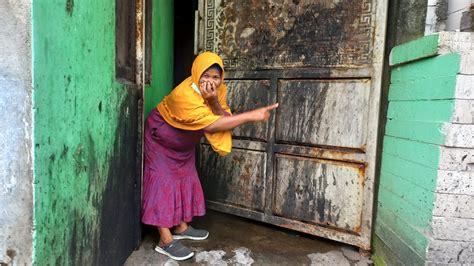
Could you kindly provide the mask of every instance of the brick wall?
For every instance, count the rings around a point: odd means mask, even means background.
[[[392,68],[386,129],[384,138],[375,227],[374,246],[374,259],[378,263],[419,265],[428,262],[447,262],[455,257],[452,253],[462,251],[469,255],[469,240],[472,248],[472,207],[472,194],[465,194],[472,182],[472,171],[469,161],[473,154],[469,147],[474,145],[473,115],[472,94],[472,76],[465,75],[467,69],[471,68],[472,57],[469,53],[472,49],[472,34],[466,33],[442,33],[429,36],[395,47],[390,54],[390,64]],[[450,240],[459,243],[457,248],[444,254],[441,249],[448,245]],[[450,227],[451,223],[455,224],[462,232],[457,231]],[[454,186],[456,182],[463,185],[459,189]],[[457,260],[462,262],[464,257]]]
[[[444,263],[467,264],[474,263],[474,34],[466,33],[449,33],[444,45],[451,48],[446,51],[455,50],[460,56],[460,70],[456,77],[453,113],[450,122],[445,124],[442,129],[445,139],[441,149],[438,171],[432,222],[432,237],[428,243],[427,260],[433,263]]]

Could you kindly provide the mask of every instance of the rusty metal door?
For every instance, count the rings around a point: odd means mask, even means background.
[[[267,123],[245,125],[234,130],[233,152],[225,157],[218,157],[205,141],[201,145],[200,171],[208,208],[214,209],[351,244],[366,250],[370,250],[370,243],[379,105],[387,1],[367,0],[244,0],[200,0],[196,28],[197,34],[196,51],[215,51],[224,58],[229,103],[235,113],[278,102],[280,106]]]

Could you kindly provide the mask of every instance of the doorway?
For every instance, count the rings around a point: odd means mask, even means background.
[[[174,86],[176,86],[185,79],[191,75],[191,67],[195,56],[194,51],[195,31],[194,27],[195,19],[195,11],[198,7],[198,0],[190,0],[185,3],[181,1],[174,1],[174,59],[173,76]]]
[[[370,250],[378,120],[385,30],[386,2],[377,0],[300,1],[286,1],[278,4],[265,0],[259,2],[231,0],[196,0],[186,5],[176,0],[173,4],[173,67],[160,66],[160,71],[172,70],[173,86],[161,87],[161,91],[172,88],[189,75],[195,51],[215,51],[223,57],[226,70],[226,80],[229,86],[228,101],[235,113],[279,101],[280,107],[266,124],[246,125],[234,130],[233,154],[223,158],[216,156],[205,141],[200,147],[200,174],[208,207],[217,210],[358,246],[364,250]],[[195,10],[200,10],[197,20]]]
[[[194,59],[194,29],[195,11],[198,5],[198,0],[186,1],[186,2],[171,0],[146,0],[145,33],[145,71],[144,108],[144,122],[150,112],[173,88],[190,75],[191,71],[191,66]],[[142,232],[142,238],[151,235],[156,234],[157,229],[152,226],[143,225]]]

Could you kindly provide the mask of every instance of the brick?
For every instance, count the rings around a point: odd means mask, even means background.
[[[468,53],[474,49],[474,34],[465,32],[461,33],[462,32],[455,32],[447,31],[445,32],[440,32],[439,35],[438,54],[445,54],[452,53],[456,52],[461,54]]]
[[[393,174],[394,175],[403,178],[409,182],[411,182],[430,191],[434,191],[436,186],[436,179],[438,174],[438,170],[436,169],[424,166],[387,153],[382,153],[382,162],[381,167],[382,171]]]
[[[474,100],[456,100],[454,104],[454,110],[452,119],[452,123],[470,124],[474,124]]]
[[[457,194],[461,194],[474,196],[474,175],[472,172],[462,171],[450,171],[438,170],[437,185],[436,191],[442,193]]]
[[[427,167],[431,168],[438,169],[438,164],[440,156],[440,146],[416,141],[408,140],[389,136],[385,136],[383,146],[383,152],[414,163],[420,164]]]
[[[437,122],[448,122],[451,120],[452,114],[455,104],[455,100],[441,100],[437,101],[394,101],[390,102],[388,107],[387,118],[391,118],[399,120],[412,121]]]
[[[392,243],[387,243],[386,245],[382,239],[381,240],[377,234],[374,234],[373,241],[373,252],[371,258],[375,265],[386,265],[399,266],[403,266],[402,260],[396,255],[388,245],[392,245]]]
[[[437,239],[451,240],[468,241],[474,241],[474,220],[472,219],[455,218],[449,217],[433,217],[433,237]]]
[[[474,148],[474,124],[445,124],[443,127],[443,131],[445,134],[445,146],[451,147],[468,148]]]
[[[415,251],[405,242],[390,228],[380,221],[375,223],[375,234],[393,251],[396,256],[402,260],[403,265],[423,265],[424,263],[425,253],[419,254]]]
[[[426,229],[430,227],[433,211],[433,207],[429,208],[419,208],[408,202],[404,199],[396,195],[392,192],[383,187],[379,187],[378,203],[379,207],[378,209],[384,209],[384,211],[391,211],[395,216],[403,218],[406,222],[416,228],[422,229]]]
[[[442,129],[445,123],[433,122],[409,121],[403,121],[390,119],[387,121],[385,134],[389,136],[398,137],[418,141],[428,143],[441,145],[441,144],[445,143],[445,138]]]
[[[391,83],[394,84],[401,82],[413,81],[427,79],[434,79],[447,76],[458,75],[460,68],[461,56],[456,53],[451,53],[453,54],[448,54],[424,59],[407,64],[394,67],[391,72]]]
[[[433,35],[429,35],[413,41],[394,47],[391,52],[389,57],[390,65],[395,65],[408,62],[427,57],[432,56],[437,54],[438,48],[438,33]]]
[[[442,240],[434,239],[429,241],[427,255],[427,260],[432,263],[458,263],[458,265],[462,263],[474,263],[474,242],[453,241],[449,240]]]
[[[474,196],[470,195],[463,195],[449,194],[437,193],[436,195],[435,206],[433,212],[434,216],[446,217],[461,218],[465,218],[474,219]]]
[[[441,154],[439,160],[439,170],[458,171],[469,171],[474,172],[474,149],[445,147],[441,146]]]
[[[414,178],[413,176],[408,176],[404,178],[401,178],[395,175],[382,171],[380,177],[380,186],[385,187],[383,188],[390,191],[394,194],[403,199],[417,208],[422,209],[428,210],[428,211],[433,209],[434,196],[434,192],[422,187],[416,185],[411,182],[405,179]]]
[[[383,222],[384,225],[388,227],[394,232],[396,232],[398,237],[409,246],[418,254],[424,254],[428,243],[427,234],[431,234],[430,230],[426,228],[421,229],[413,226],[404,219],[404,217],[400,217],[391,211],[385,208],[378,208],[377,217],[377,223]]]
[[[461,65],[459,73],[462,74],[466,75],[470,75],[474,74],[474,63],[473,65],[474,59],[474,52],[468,52],[470,53],[463,54],[461,57]]]
[[[420,79],[420,80],[400,82],[390,85],[388,98],[390,101],[424,100],[452,99],[455,93],[454,89],[458,83],[457,78],[459,76],[452,74],[454,75],[428,79]]]
[[[458,99],[463,99],[474,100],[474,76],[464,75],[458,75],[457,77],[455,93],[455,98]]]
[[[426,36],[410,42],[394,47],[391,52],[389,57],[390,65],[393,66],[434,56],[438,55],[442,55],[450,53],[467,53],[474,50],[474,34],[469,32],[455,32],[447,31],[431,35]],[[428,5],[428,13],[436,10],[436,5]],[[435,26],[434,22],[427,22]]]

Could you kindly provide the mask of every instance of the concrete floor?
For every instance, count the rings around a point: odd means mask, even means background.
[[[183,243],[195,251],[196,255],[192,258],[183,262],[176,262],[154,251],[154,248],[160,238],[155,229],[145,235],[140,249],[131,254],[124,265],[128,266],[149,265],[272,265],[370,265],[374,264],[368,258],[360,256],[357,248],[317,237],[307,235],[258,222],[214,211],[208,211],[206,216],[197,218],[191,223],[194,227],[208,230],[210,234],[209,238],[203,241],[183,240]]]

